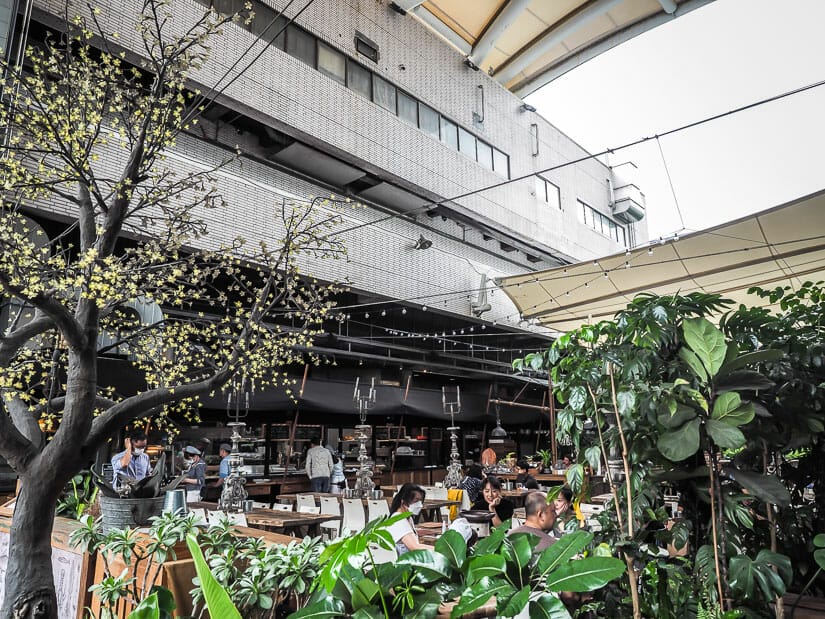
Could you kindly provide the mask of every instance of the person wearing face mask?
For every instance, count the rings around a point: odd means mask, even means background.
[[[396,549],[399,555],[417,549],[433,550],[434,547],[420,543],[413,521],[413,517],[418,515],[423,507],[423,501],[425,497],[425,492],[420,486],[410,483],[404,483],[393,498],[390,509],[391,515],[406,513],[410,516],[389,526],[387,530],[391,535],[396,545]]]
[[[572,506],[573,494],[570,488],[565,486],[560,491],[553,503],[556,511],[557,517],[554,530],[554,536],[558,538],[567,533],[573,532],[578,529],[578,522]]]
[[[147,441],[147,436],[143,431],[135,430],[125,439],[124,444],[125,449],[114,456],[111,461],[113,469],[113,478],[116,485],[120,473],[135,479],[140,480],[149,476],[152,471],[149,457],[145,452]]]
[[[495,477],[490,476],[485,479],[482,486],[482,490],[473,506],[473,510],[489,511],[494,513],[491,522],[493,526],[498,526],[503,522],[512,518],[515,507],[512,501],[502,496],[502,491],[501,482]]]
[[[201,458],[201,452],[196,447],[189,445],[184,450],[184,463],[188,468],[186,476],[182,481],[187,491],[187,502],[196,502],[201,500],[201,490],[205,484],[205,478],[206,464]]]

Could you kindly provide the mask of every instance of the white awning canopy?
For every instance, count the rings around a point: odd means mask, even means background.
[[[825,190],[817,193],[730,223],[662,243],[658,242],[594,261],[499,279],[497,283],[513,301],[525,319],[535,318],[549,329],[565,332],[585,324],[611,318],[638,294],[645,292],[664,295],[700,291],[718,293],[739,303],[746,302],[750,305],[767,305],[768,301],[746,293],[753,285],[768,288],[783,286],[799,287],[803,282],[825,280]]]

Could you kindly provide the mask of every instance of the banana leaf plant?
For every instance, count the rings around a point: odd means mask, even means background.
[[[392,518],[373,521],[361,532],[330,545],[321,557],[323,566],[308,605],[292,615],[291,619],[348,617],[369,618],[409,617],[432,618],[439,614],[439,609],[450,608],[450,617],[460,617],[495,602],[497,617],[527,616],[560,619],[570,616],[559,596],[559,592],[590,592],[623,574],[625,568],[624,562],[611,556],[581,556],[592,543],[592,534],[581,531],[566,536],[540,553],[534,551],[539,538],[528,534],[505,535],[510,527],[509,520],[493,530],[491,535],[470,548],[459,533],[449,530],[437,540],[433,551],[417,550],[403,554],[391,563],[375,563],[370,546],[375,545],[388,550],[394,546],[386,527],[393,522]]]

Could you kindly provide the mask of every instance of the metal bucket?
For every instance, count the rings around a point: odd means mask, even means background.
[[[137,498],[127,499],[106,497],[101,494],[99,498],[101,511],[103,532],[107,533],[114,529],[134,528],[149,525],[151,517],[161,515],[165,500],[163,496],[152,498]]]
[[[185,516],[187,512],[186,501],[186,491],[177,489],[166,491],[164,499],[163,510],[165,512],[170,512]]]

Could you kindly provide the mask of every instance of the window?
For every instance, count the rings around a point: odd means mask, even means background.
[[[442,142],[454,149],[458,151],[458,141],[457,126],[446,118],[442,116],[440,118],[440,138]]]
[[[491,170],[493,169],[493,155],[491,146],[479,140],[477,142],[477,152],[478,162],[485,167]]]
[[[369,99],[371,98],[372,88],[372,73],[368,70],[352,60],[347,60],[347,84],[350,89]]]
[[[509,178],[509,156],[497,149],[493,148],[493,168],[496,173],[505,178]]]
[[[459,151],[475,160],[476,158],[476,137],[460,127],[458,128],[459,140]]]
[[[419,102],[419,127],[425,132],[438,138],[440,134],[440,129],[439,114],[432,108],[424,104]]]
[[[272,45],[283,50],[285,42],[285,30],[287,23],[287,19],[281,16],[277,16],[277,12],[270,8],[262,5],[255,7],[253,20],[248,27],[249,31],[253,34],[260,37]]]
[[[597,231],[625,247],[627,246],[627,235],[624,227],[607,216],[594,209],[580,200],[579,201],[581,208],[579,212],[579,217],[582,222]],[[545,181],[548,193],[549,194],[555,186],[551,183]]]
[[[346,84],[346,61],[344,55],[323,43],[318,42],[318,70],[324,74],[343,84]]]
[[[418,125],[418,102],[404,92],[398,91],[397,102],[398,100],[398,116],[407,122],[417,127]]]
[[[373,101],[382,107],[388,110],[396,115],[396,88],[391,84],[377,75],[373,75]]]
[[[377,63],[379,59],[379,54],[378,45],[357,31],[355,37],[355,48],[358,53],[363,55],[373,62]]]
[[[301,60],[312,67],[316,67],[316,41],[314,37],[305,31],[298,27],[290,24],[287,30],[286,52],[292,56]]]

